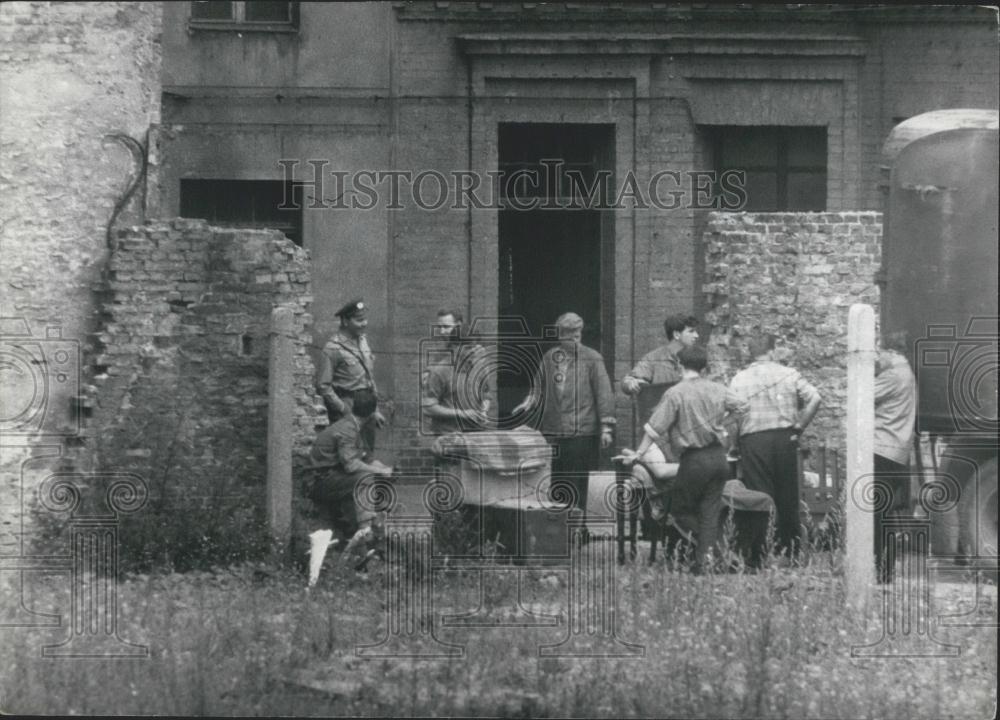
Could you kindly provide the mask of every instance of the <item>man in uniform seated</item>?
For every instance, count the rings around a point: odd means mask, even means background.
[[[377,403],[375,394],[369,389],[354,392],[349,412],[320,433],[315,440],[310,452],[310,471],[314,474],[310,497],[319,515],[321,528],[337,530],[344,541],[353,538],[363,523],[374,521],[374,514],[365,511],[359,512],[355,502],[356,490],[360,484],[372,482],[376,476],[387,477],[392,476],[392,468],[371,457],[371,449],[362,430],[375,411]],[[322,562],[322,555],[317,557],[318,550],[314,541],[310,565],[318,569]],[[320,551],[325,555],[326,545]]]

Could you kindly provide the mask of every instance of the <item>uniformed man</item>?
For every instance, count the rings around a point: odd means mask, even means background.
[[[369,390],[378,397],[374,374],[374,358],[365,334],[368,323],[366,306],[362,299],[356,299],[343,306],[335,315],[340,318],[340,329],[327,343],[323,350],[317,382],[317,390],[325,402],[331,424],[349,413],[354,394],[361,390]],[[375,427],[384,427],[386,420],[376,407],[363,429],[366,441],[374,448]]]
[[[391,477],[392,468],[371,457],[372,448],[364,438],[363,429],[374,412],[378,400],[370,389],[360,389],[354,393],[346,414],[326,428],[318,435],[310,451],[310,470],[316,474],[310,496],[327,527],[339,530],[345,539],[352,538],[362,522],[370,518],[359,515],[355,501],[355,490],[359,483],[370,481],[376,476]]]

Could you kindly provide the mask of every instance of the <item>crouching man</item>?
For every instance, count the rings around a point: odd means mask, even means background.
[[[680,350],[677,355],[682,368],[682,380],[666,391],[644,428],[644,436],[635,451],[622,451],[626,463],[642,457],[654,443],[667,443],[679,461],[676,477],[670,492],[671,511],[694,514],[697,518],[695,573],[706,571],[710,551],[718,541],[720,516],[723,509],[722,493],[730,472],[726,458],[728,435],[722,425],[728,415],[745,413],[746,405],[723,385],[701,377],[707,365],[707,353],[703,347],[691,346]]]
[[[310,452],[310,470],[315,474],[310,496],[323,527],[335,529],[345,541],[354,537],[362,523],[374,520],[371,513],[358,511],[355,501],[356,488],[362,483],[371,482],[377,476],[388,477],[392,476],[392,468],[371,457],[371,448],[365,438],[363,427],[376,410],[377,398],[371,390],[356,390],[348,413],[322,431],[315,440]],[[310,566],[322,564],[313,548]]]

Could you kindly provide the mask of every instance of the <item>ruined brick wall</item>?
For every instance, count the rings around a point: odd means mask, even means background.
[[[264,504],[267,438],[268,368],[271,311],[280,304],[294,309],[294,419],[291,428],[295,457],[301,462],[315,436],[315,426],[326,423],[325,412],[313,391],[314,367],[308,354],[311,296],[308,252],[294,245],[278,231],[219,229],[198,220],[179,219],[148,224],[119,232],[108,265],[101,325],[94,339],[92,410],[86,425],[87,447],[96,454],[95,465],[103,471],[136,473],[144,478],[150,490],[150,504],[143,512],[214,518],[227,528],[228,541],[260,526]]]
[[[142,165],[142,152],[136,157],[112,135],[123,134],[143,144],[148,127],[159,120],[161,3],[125,2],[75,3],[7,2],[0,4],[0,215],[3,219],[0,243],[4,274],[0,285],[0,317],[22,318],[33,335],[44,338],[47,327],[59,326],[64,339],[81,341],[92,327],[91,284],[96,281],[107,255],[106,231],[113,209]],[[54,395],[49,400],[50,423],[66,422],[71,398]],[[142,215],[143,191],[141,185],[121,214],[123,222],[136,222]]]
[[[878,313],[879,292],[874,277],[880,263],[882,225],[880,212],[831,213],[712,213],[704,237],[706,249],[706,323],[712,327],[708,342],[712,371],[726,381],[749,361],[745,347],[749,338],[760,331],[774,333],[790,354],[786,360],[816,386],[824,398],[820,412],[805,434],[807,444],[823,441],[843,448],[846,404],[846,334],[848,309],[854,303],[871,303]]]

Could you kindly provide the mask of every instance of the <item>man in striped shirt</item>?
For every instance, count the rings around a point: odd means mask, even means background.
[[[794,369],[773,361],[775,344],[773,335],[765,334],[751,339],[749,349],[754,362],[735,375],[730,384],[732,392],[749,404],[749,410],[739,424],[739,450],[744,483],[748,489],[769,493],[775,502],[777,543],[780,550],[795,555],[800,539],[800,524],[799,513],[800,499],[797,458],[798,439],[802,431],[813,419],[821,403],[820,393]],[[754,560],[759,559],[759,552],[754,552]]]

